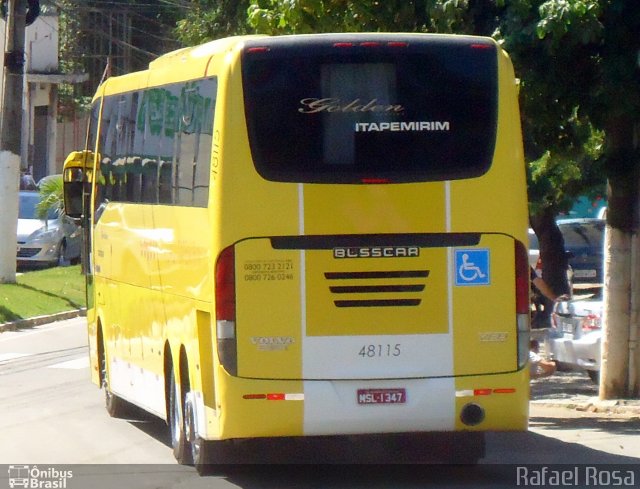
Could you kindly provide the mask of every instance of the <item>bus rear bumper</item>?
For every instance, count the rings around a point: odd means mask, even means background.
[[[214,409],[204,407],[208,422],[200,424],[202,439],[217,440],[230,439],[317,436],[352,436],[374,434],[485,431],[525,431],[528,426],[529,384],[525,370],[504,374],[455,378],[313,381],[261,380],[232,377],[225,374],[219,377],[217,396],[226,400]]]

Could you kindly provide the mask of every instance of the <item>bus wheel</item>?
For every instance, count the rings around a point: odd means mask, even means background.
[[[182,404],[179,389],[175,377],[175,373],[171,371],[170,383],[168,420],[174,457],[176,458],[177,462],[183,465],[190,465],[193,463],[191,453],[191,448],[186,436],[184,417],[182,415]]]
[[[187,439],[191,448],[191,459],[197,471],[200,475],[206,475],[213,472],[214,464],[218,462],[215,450],[218,446],[217,442],[203,440],[199,435],[196,428],[196,423],[195,408],[193,404],[193,396],[187,395],[185,401],[185,423]]]
[[[101,387],[103,388],[105,396],[105,406],[108,413],[111,417],[118,418],[126,417],[129,407],[126,401],[111,392],[109,385],[107,368],[106,365],[106,355],[104,352],[104,345],[102,344],[99,353],[101,383]]]

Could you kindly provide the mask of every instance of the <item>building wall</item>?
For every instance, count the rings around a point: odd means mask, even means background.
[[[85,145],[86,133],[88,118],[86,115],[85,117],[79,117],[72,121],[60,122],[57,125],[56,152],[56,159],[55,170],[50,173],[61,173],[63,163],[66,157],[70,152],[84,149]]]
[[[25,30],[25,85],[23,103],[21,137],[22,142],[21,155],[21,170],[33,169],[34,177],[49,175],[56,166],[56,153],[55,148],[57,108],[57,85],[50,83],[27,83],[27,73],[54,74],[58,72],[58,15],[41,15]],[[0,18],[0,52],[5,52],[6,22]],[[3,86],[0,82],[0,111],[2,111],[3,95]],[[0,80],[4,79],[4,66],[0,66]],[[36,125],[36,117],[41,118]]]

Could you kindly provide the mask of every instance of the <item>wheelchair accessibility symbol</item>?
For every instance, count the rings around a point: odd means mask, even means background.
[[[490,285],[489,249],[465,249],[455,251],[455,267],[456,273],[455,286],[467,286]]]

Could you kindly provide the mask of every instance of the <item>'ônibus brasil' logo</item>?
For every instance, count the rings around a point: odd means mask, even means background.
[[[9,465],[8,471],[9,479],[9,489],[20,487],[34,489],[67,489],[67,480],[73,478],[73,470],[62,470],[54,467],[40,468],[36,465],[32,466],[26,465]]]

